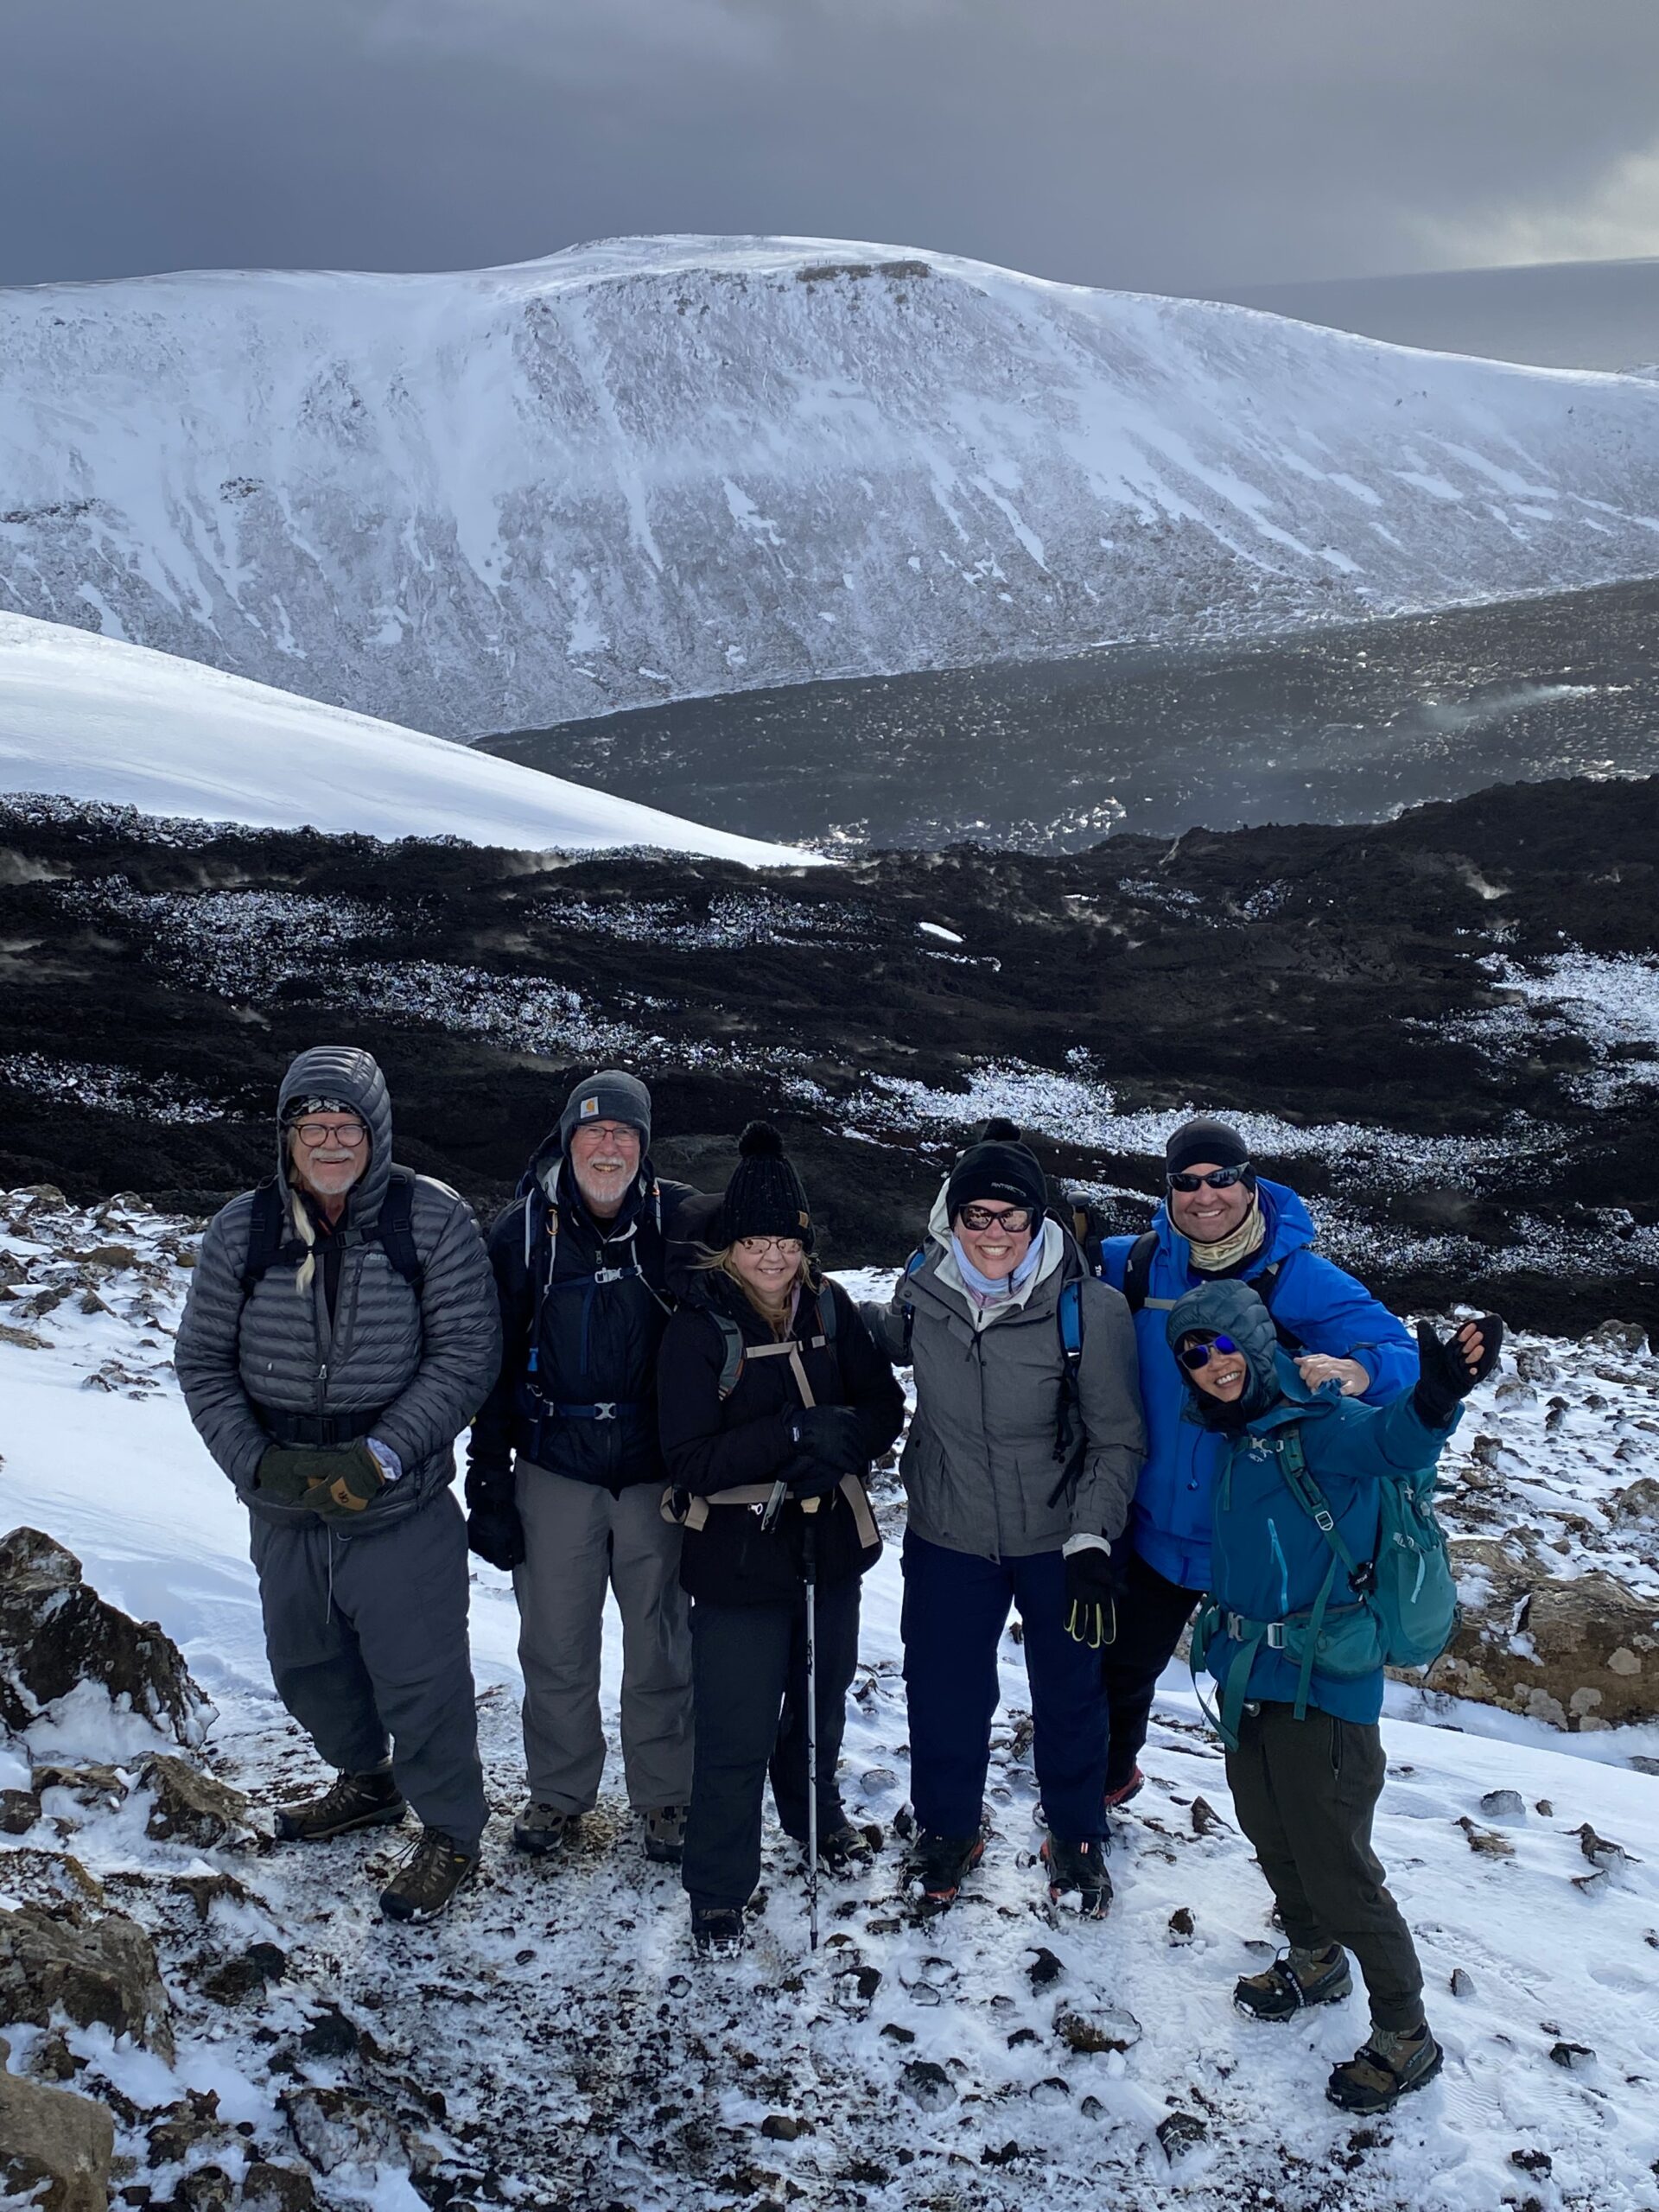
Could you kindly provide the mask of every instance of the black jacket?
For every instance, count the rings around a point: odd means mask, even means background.
[[[616,1220],[601,1225],[592,1219],[555,1141],[537,1154],[513,1203],[497,1218],[487,1241],[503,1331],[504,1357],[499,1380],[474,1423],[469,1450],[468,1497],[474,1504],[494,1491],[511,1496],[512,1457],[615,1492],[638,1483],[664,1481],[655,1399],[657,1354],[672,1305],[667,1291],[667,1245],[682,1208],[698,1194],[683,1184],[658,1183],[648,1160]],[[537,1301],[538,1283],[545,1282],[550,1235],[554,1228],[552,1278]]]
[[[683,1300],[664,1333],[658,1361],[658,1404],[662,1449],[673,1489],[701,1498],[730,1488],[771,1483],[798,1459],[788,1424],[803,1402],[787,1358],[745,1359],[728,1397],[719,1396],[727,1343],[714,1317],[716,1311],[735,1323],[747,1345],[774,1341],[766,1324],[729,1276],[709,1270],[676,1278]],[[785,1503],[770,1530],[762,1530],[760,1506],[711,1504],[702,1529],[686,1529],[682,1552],[681,1584],[692,1597],[718,1605],[793,1603],[802,1585],[804,1516],[799,1504]],[[832,1344],[803,1350],[801,1357],[817,1403],[848,1405],[857,1412],[868,1459],[885,1453],[901,1429],[903,1393],[850,1297],[831,1282],[836,1326]],[[846,1496],[837,1491],[823,1500],[815,1517],[818,1580],[830,1584],[862,1573],[880,1554],[880,1545],[865,1549]],[[820,1334],[815,1296],[804,1290],[795,1327],[798,1342]]]

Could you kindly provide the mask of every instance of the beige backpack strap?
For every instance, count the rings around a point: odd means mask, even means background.
[[[810,1408],[817,1402],[801,1357],[803,1340],[788,1339],[767,1344],[746,1347],[745,1358],[750,1360],[775,1356],[787,1357],[804,1406]],[[821,1336],[804,1340],[805,1348],[822,1349],[826,1340]]]
[[[842,1477],[839,1488],[851,1509],[861,1548],[867,1551],[879,1548],[880,1539],[863,1483],[856,1475],[849,1474]]]

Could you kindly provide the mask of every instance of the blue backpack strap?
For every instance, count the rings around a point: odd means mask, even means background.
[[[912,1364],[912,1345],[914,1316],[913,1300],[906,1296],[902,1306],[904,1319],[902,1364]],[[918,1247],[909,1257],[903,1269],[900,1284],[901,1293],[905,1282],[920,1272],[926,1261],[925,1247]]]

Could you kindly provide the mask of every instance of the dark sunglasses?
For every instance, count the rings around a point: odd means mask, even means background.
[[[1182,1366],[1191,1371],[1196,1371],[1208,1363],[1212,1353],[1224,1355],[1236,1353],[1239,1348],[1233,1339],[1223,1333],[1210,1338],[1186,1342],[1178,1350],[1177,1357]]]
[[[1172,1173],[1167,1177],[1168,1188],[1179,1192],[1191,1193],[1206,1185],[1217,1189],[1231,1188],[1250,1173],[1251,1163],[1248,1161],[1236,1167],[1221,1167],[1202,1175],[1190,1173]]]

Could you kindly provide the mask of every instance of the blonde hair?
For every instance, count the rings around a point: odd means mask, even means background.
[[[721,1271],[734,1281],[761,1319],[776,1328],[778,1317],[765,1307],[732,1263],[734,1244],[718,1249],[698,1246],[690,1265],[696,1272]],[[811,1255],[803,1249],[795,1276],[788,1287],[791,1292],[799,1288],[816,1294],[821,1281]]]

